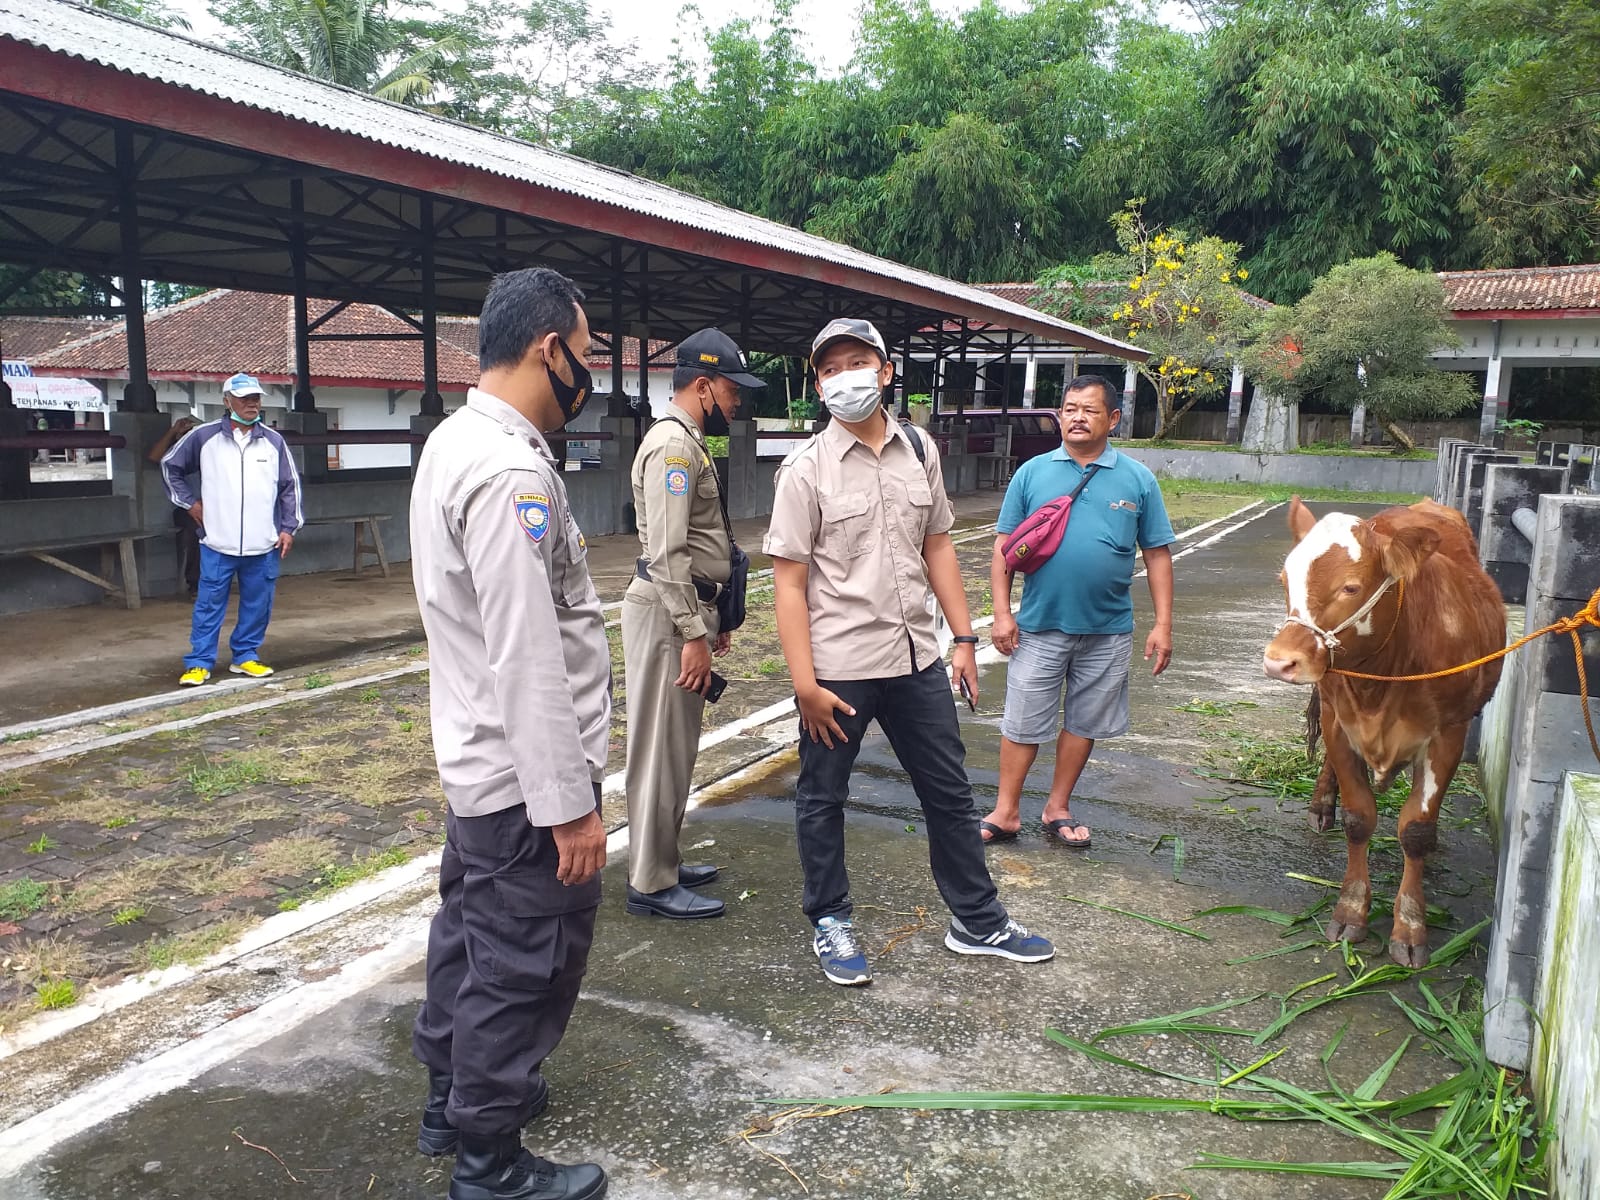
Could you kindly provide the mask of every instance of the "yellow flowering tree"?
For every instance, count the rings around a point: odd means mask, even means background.
[[[1146,223],[1142,199],[1131,200],[1112,219],[1121,254],[1100,256],[1087,273],[1102,282],[1087,282],[1084,268],[1060,267],[1039,279],[1043,292],[1060,312],[1149,351],[1149,358],[1136,369],[1153,387],[1157,400],[1156,439],[1166,437],[1176,421],[1203,399],[1227,391],[1232,362],[1251,335],[1258,314],[1241,288],[1249,273],[1238,262],[1240,246],[1211,235],[1195,237],[1175,229],[1166,229]]]

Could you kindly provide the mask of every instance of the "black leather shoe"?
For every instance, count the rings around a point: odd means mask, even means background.
[[[421,1119],[418,1141],[418,1150],[429,1157],[441,1157],[456,1152],[459,1134],[448,1118],[446,1111],[453,1076],[429,1071],[429,1092]],[[547,1081],[541,1076],[538,1080],[528,1119],[529,1124],[548,1108],[549,1088]]]
[[[518,1133],[489,1138],[464,1135],[448,1193],[450,1200],[598,1200],[606,1194],[608,1183],[604,1170],[597,1164],[560,1165],[535,1156],[522,1147]]]
[[[720,872],[717,866],[709,864],[696,865],[680,864],[678,871],[678,882],[681,887],[693,888],[705,885],[718,878]]]
[[[652,893],[642,893],[629,886],[627,894],[627,912],[636,915],[654,915],[674,919],[687,920],[720,917],[724,911],[724,902],[695,894],[680,884]]]

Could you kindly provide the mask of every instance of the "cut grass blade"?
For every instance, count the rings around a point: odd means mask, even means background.
[[[1064,895],[1064,899],[1103,911],[1125,916],[1209,942],[1213,939],[1207,934],[1184,925],[1133,911],[1099,903],[1071,895]]]
[[[1419,970],[1387,962],[1378,966],[1364,968],[1349,982],[1321,997],[1303,1002],[1291,1009],[1286,1006],[1278,1018],[1254,1036],[1257,1046],[1277,1036],[1298,1018],[1318,1008],[1354,996],[1369,993],[1377,989],[1415,976]],[[1434,955],[1429,968],[1442,968],[1453,964],[1470,948],[1475,938],[1490,922],[1486,919],[1452,938]]]
[[[1343,886],[1338,882],[1323,878],[1292,872],[1285,872],[1285,878],[1320,886],[1337,891]]]
[[[1257,993],[1249,996],[1126,1025],[1104,1029],[1091,1036],[1090,1043],[1095,1044],[1112,1037],[1154,1035],[1174,1033],[1180,1034],[1209,1033],[1233,1036],[1253,1036],[1251,1031],[1228,1027],[1214,1026],[1196,1023],[1195,1019],[1249,1004],[1261,999],[1265,993]]]
[[[1273,957],[1295,953],[1309,949],[1319,949],[1326,946],[1325,942],[1318,940],[1307,940],[1288,946],[1247,956],[1226,960],[1226,965],[1241,965]]]
[[[1331,1177],[1393,1180],[1400,1179],[1403,1165],[1375,1162],[1299,1163],[1249,1159],[1202,1152],[1201,1161],[1190,1165],[1187,1170],[1234,1170],[1327,1176]]]
[[[1416,1035],[1408,1035],[1389,1058],[1369,1075],[1355,1090],[1353,1094],[1357,1099],[1364,1100],[1375,1099],[1401,1059],[1414,1040]]]
[[[1287,926],[1294,924],[1298,918],[1291,915],[1257,906],[1245,905],[1224,905],[1198,911],[1191,915],[1190,920],[1213,915],[1241,915],[1255,917],[1278,925]]]

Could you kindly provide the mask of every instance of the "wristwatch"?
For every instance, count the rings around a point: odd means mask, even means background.
[[[958,635],[953,637],[954,644],[968,644],[976,646],[980,639],[974,635]]]

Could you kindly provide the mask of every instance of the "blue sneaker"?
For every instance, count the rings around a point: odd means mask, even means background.
[[[843,986],[857,986],[870,984],[871,977],[866,958],[857,944],[852,922],[847,919],[825,917],[816,924],[813,948],[825,975],[830,981]]]
[[[1009,917],[1002,928],[987,935],[978,935],[970,932],[954,917],[944,939],[946,948],[957,953],[971,955],[993,955],[1021,962],[1041,962],[1051,959],[1055,953],[1054,945],[1046,938],[1031,933],[1026,927]]]

